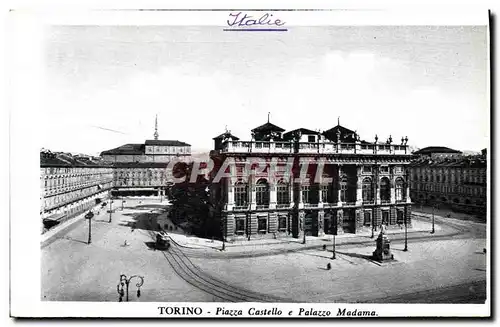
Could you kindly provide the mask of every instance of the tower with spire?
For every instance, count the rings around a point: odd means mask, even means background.
[[[154,140],[158,140],[159,135],[158,132],[158,127],[157,114],[155,117],[155,125]]]

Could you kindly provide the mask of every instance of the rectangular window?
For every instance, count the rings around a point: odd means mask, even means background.
[[[247,186],[246,184],[237,184],[235,187],[235,206],[243,207],[248,205],[247,203],[248,199]]]
[[[402,191],[402,187],[397,187],[400,185],[397,185],[395,191],[396,202],[397,201],[402,201],[403,199]]]
[[[278,222],[278,229],[281,231],[286,231],[286,221],[287,221],[286,217],[279,217]]]
[[[389,167],[387,166],[381,166],[380,168],[380,172],[383,173],[388,173],[389,171]]]
[[[280,205],[288,205],[290,204],[290,200],[289,189],[288,185],[280,184],[277,187],[277,204]]]
[[[245,220],[243,219],[236,219],[236,234],[240,235],[244,234],[245,230]]]
[[[258,232],[261,233],[266,233],[267,231],[267,218],[259,218],[258,221]]]
[[[404,212],[401,210],[397,210],[397,224],[404,224]]]
[[[307,186],[302,186],[302,202],[305,203],[309,203],[310,187],[310,186],[305,185]]]
[[[365,211],[364,214],[364,225],[367,226],[371,226],[371,213],[367,211]]]
[[[321,185],[321,202],[325,203],[329,203],[329,186],[327,185]]]
[[[363,166],[363,172],[366,173],[371,173],[372,171],[372,167],[370,166]]]
[[[308,138],[308,142],[315,142],[315,136],[313,135],[309,135]]]
[[[382,224],[387,225],[389,224],[389,211],[382,211]]]

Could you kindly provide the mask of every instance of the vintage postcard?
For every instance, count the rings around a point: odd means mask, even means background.
[[[8,15],[11,136],[11,316],[19,317],[288,318],[471,317],[491,316],[490,211],[490,13],[486,10],[453,11],[447,10],[226,10],[14,10]]]

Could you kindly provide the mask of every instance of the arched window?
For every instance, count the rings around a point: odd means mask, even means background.
[[[264,179],[259,179],[256,184],[256,202],[257,206],[268,206],[269,204],[269,186],[266,180]]]
[[[387,177],[383,177],[380,181],[380,197],[381,201],[385,201],[386,202],[390,201],[390,182],[388,178]]]
[[[396,180],[395,189],[395,193],[396,201],[401,201],[405,200],[405,199],[404,180],[401,178],[397,178]]]
[[[248,187],[247,183],[244,183],[240,181],[239,181],[235,184],[234,188],[235,206],[240,207],[246,207],[248,204]]]
[[[346,177],[342,177],[340,181],[340,201],[342,202],[346,202],[347,196],[348,181]]]
[[[363,201],[369,203],[373,201],[373,189],[372,180],[369,178],[365,178],[362,182],[362,193]]]
[[[280,205],[289,205],[290,203],[290,191],[289,184],[282,179],[281,178],[278,182],[277,187],[277,204]]]

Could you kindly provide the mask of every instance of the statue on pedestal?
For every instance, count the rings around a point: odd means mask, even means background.
[[[373,259],[380,262],[394,260],[394,257],[390,250],[390,241],[386,233],[386,226],[382,224],[380,233],[376,241],[377,245],[376,249],[373,253]]]

